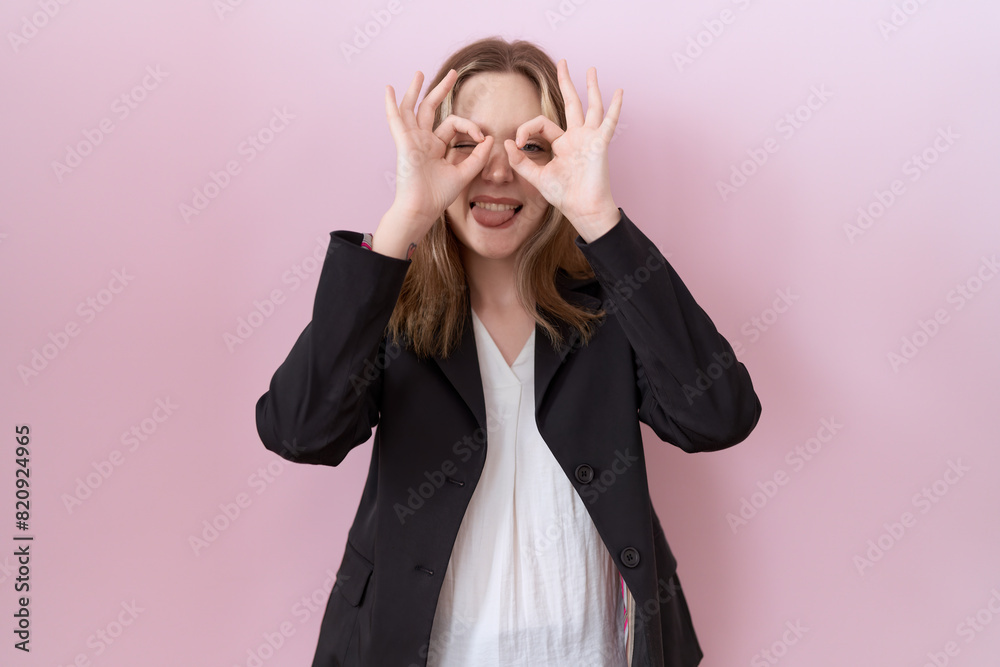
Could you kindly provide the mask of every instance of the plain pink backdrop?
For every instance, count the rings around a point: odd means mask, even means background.
[[[619,132],[609,150],[615,200],[662,249],[749,369],[764,408],[761,422],[746,442],[720,453],[687,455],[644,430],[653,498],[675,552],[708,667],[926,665],[993,666],[1000,655],[1000,497],[997,425],[1000,315],[998,198],[1000,6],[992,2],[721,0],[711,3],[509,2],[161,2],[15,0],[0,9],[0,118],[2,326],[0,487],[3,555],[14,550],[14,427],[31,424],[31,654],[13,650],[14,557],[0,555],[0,664],[48,667],[73,663],[112,666],[229,666],[310,664],[324,603],[366,475],[371,444],[358,447],[338,468],[286,464],[261,446],[253,406],[310,317],[320,258],[332,230],[372,231],[391,202],[395,151],[384,117],[383,86],[393,84],[400,98],[417,68],[430,79],[449,52],[490,34],[534,40],[568,67],[585,101],[585,70],[596,65],[606,104],[617,87],[625,89]],[[859,206],[879,215],[856,230]],[[208,190],[202,211],[182,213]],[[794,451],[812,445],[808,462]],[[232,160],[239,173],[220,176]]]

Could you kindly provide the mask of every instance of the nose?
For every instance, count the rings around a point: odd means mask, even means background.
[[[509,161],[502,139],[494,138],[494,144],[488,157],[482,173],[484,180],[500,183],[505,183],[512,180],[514,173]]]

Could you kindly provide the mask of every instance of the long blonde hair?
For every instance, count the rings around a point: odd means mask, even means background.
[[[406,340],[418,356],[448,356],[459,344],[470,313],[468,282],[459,252],[459,243],[442,213],[414,251],[400,294],[387,328],[393,338]],[[575,243],[576,231],[560,211],[550,205],[538,229],[515,253],[515,284],[519,301],[541,326],[555,348],[562,344],[562,336],[551,318],[561,320],[577,331],[583,345],[591,338],[593,323],[604,315],[603,310],[592,311],[568,302],[559,294],[555,284],[556,273],[561,268],[572,278],[586,278],[594,276],[591,266]],[[565,130],[566,122],[563,97],[558,82],[556,65],[543,50],[531,42],[520,40],[509,43],[498,37],[488,37],[469,44],[450,55],[428,86],[430,91],[454,68],[458,74],[456,82],[436,111],[434,129],[452,112],[455,97],[465,81],[476,74],[487,72],[523,74],[534,84],[540,95],[542,113]]]

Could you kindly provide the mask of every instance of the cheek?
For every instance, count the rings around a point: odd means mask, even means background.
[[[540,217],[545,211],[549,205],[548,201],[535,189],[528,197],[527,200],[531,205],[535,215]]]

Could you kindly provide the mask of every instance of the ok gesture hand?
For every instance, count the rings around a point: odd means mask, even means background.
[[[393,88],[386,85],[386,112],[390,130],[397,148],[397,169],[396,194],[392,208],[416,227],[407,231],[414,241],[420,239],[445,209],[484,167],[494,138],[484,135],[477,125],[470,120],[452,114],[445,118],[436,129],[432,128],[436,110],[459,77],[453,68],[425,97],[416,111],[414,109],[424,76],[418,70],[398,107]],[[452,164],[446,157],[447,145],[460,132],[467,133],[479,143],[467,158],[459,164]]]
[[[522,124],[516,132],[516,141],[506,140],[504,144],[512,168],[540,192],[547,201],[560,210],[587,243],[602,235],[618,222],[620,214],[611,194],[607,148],[614,134],[621,108],[623,89],[616,90],[606,117],[597,80],[596,68],[591,67],[587,72],[588,108],[585,118],[580,100],[570,78],[566,61],[562,58],[557,65],[558,78],[565,105],[567,128],[564,132],[556,123],[542,115]],[[519,150],[531,134],[540,134],[550,143],[554,157],[542,165],[529,159]]]

